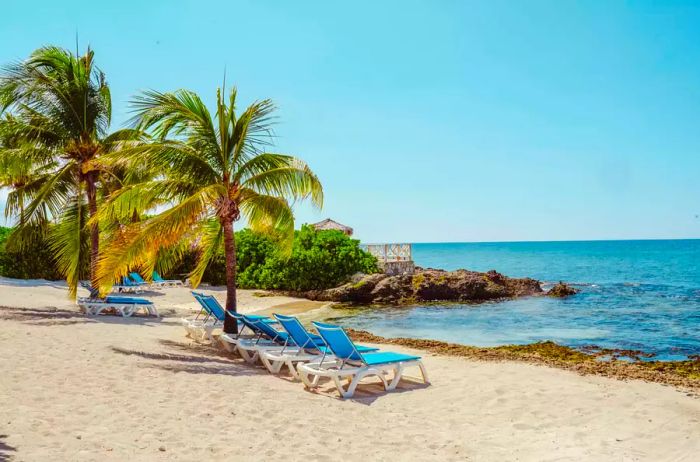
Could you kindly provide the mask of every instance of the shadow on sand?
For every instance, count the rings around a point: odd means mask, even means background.
[[[7,437],[7,435],[0,435],[0,462],[3,462],[13,460],[13,454],[10,453],[17,452],[15,448],[5,443],[4,441]]]
[[[230,354],[213,345],[194,343],[178,342],[170,340],[162,339],[158,343],[168,348],[179,352],[192,353],[206,355],[205,359],[199,355],[194,362],[199,364],[195,366],[188,366],[185,371],[182,367],[164,367],[158,364],[159,368],[176,372],[205,373],[218,373],[203,365],[206,361],[230,364],[235,364],[239,371],[248,371],[244,373],[239,372],[230,375],[263,375],[268,372],[259,365],[253,365],[246,363],[239,359],[232,360]],[[387,392],[377,378],[368,378],[366,382],[361,382],[352,398],[347,400],[365,405],[370,405],[384,396],[391,394],[410,392],[426,388],[431,385],[423,383],[420,378],[405,374],[397,388]],[[308,390],[284,368],[277,378],[295,384],[307,392],[338,399],[341,399],[331,379],[322,380],[321,386],[315,390]],[[159,360],[167,357],[179,357],[172,355],[157,355]],[[222,358],[218,360],[213,358]]]
[[[348,401],[369,406],[379,399],[390,394],[398,394],[415,391],[431,386],[422,382],[419,378],[414,379],[410,377],[404,376],[396,389],[389,391],[385,391],[380,381],[376,377],[367,379],[367,381],[360,382],[352,398],[345,399],[341,398],[332,380],[328,379],[322,382],[318,389],[312,390],[304,388],[305,392],[329,397],[344,401]]]
[[[144,364],[140,364],[140,367],[155,368],[175,373],[182,372],[194,374],[208,374],[240,376],[264,375],[263,370],[250,365],[239,359],[234,360],[229,356],[213,347],[202,345],[194,345],[166,340],[160,340],[161,344],[169,348],[178,350],[178,353],[161,353],[133,350],[111,346],[113,352],[128,356],[135,356],[152,361]],[[182,352],[191,352],[196,354],[179,354]]]
[[[106,314],[94,317],[89,317],[78,311],[54,308],[38,309],[6,307],[0,307],[0,320],[17,321],[39,326],[60,326],[103,322],[104,323],[130,325],[140,325],[150,327],[157,325],[178,325],[179,321],[136,315],[128,318],[124,318],[120,316]]]

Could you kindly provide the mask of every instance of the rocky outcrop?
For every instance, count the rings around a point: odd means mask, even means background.
[[[543,294],[540,282],[529,278],[509,278],[495,271],[484,273],[465,270],[449,271],[430,269],[419,269],[412,275],[404,275],[390,276],[385,274],[357,275],[348,283],[333,289],[306,292],[302,296],[315,300],[342,302],[353,304],[400,304],[433,301],[475,302],[505,298]]]
[[[569,285],[565,283],[560,281],[560,282],[553,286],[546,294],[548,296],[562,298],[577,294],[579,290],[574,288]]]

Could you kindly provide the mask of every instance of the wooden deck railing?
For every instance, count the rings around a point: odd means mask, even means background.
[[[373,255],[381,262],[406,261],[412,261],[412,244],[403,243],[399,244],[394,243],[392,244],[365,244],[360,246],[366,251]]]

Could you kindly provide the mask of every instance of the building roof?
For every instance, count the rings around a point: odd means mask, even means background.
[[[339,230],[349,235],[353,235],[353,228],[350,227],[337,222],[329,218],[311,225],[317,230]]]

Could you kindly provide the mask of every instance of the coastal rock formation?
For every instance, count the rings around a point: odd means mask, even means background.
[[[304,296],[313,300],[332,301],[356,304],[401,304],[428,301],[474,302],[505,298],[542,294],[543,292],[539,281],[529,278],[509,278],[493,270],[485,273],[465,270],[449,271],[430,269],[419,269],[412,275],[400,275],[392,276],[384,274],[357,275],[348,283],[333,289],[305,292]]]
[[[560,282],[553,286],[546,294],[548,296],[562,298],[577,294],[579,290],[574,288],[569,285],[565,283],[560,281]]]

